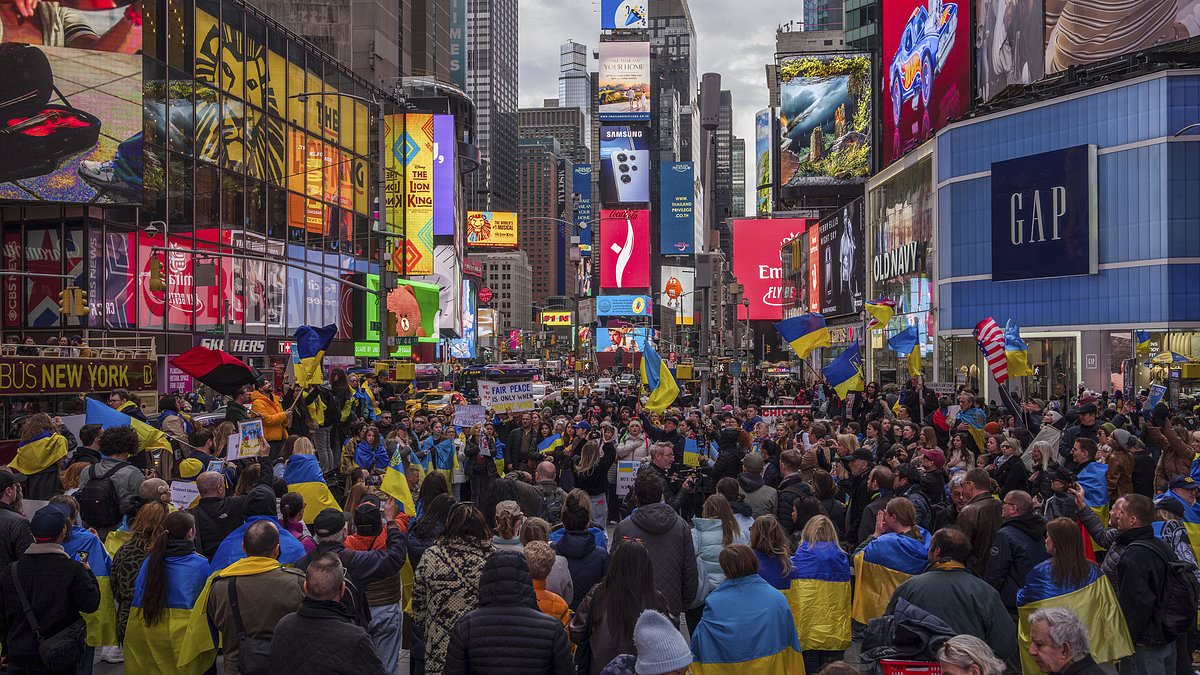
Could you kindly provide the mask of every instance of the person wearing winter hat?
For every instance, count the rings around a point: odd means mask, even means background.
[[[179,479],[190,482],[194,482],[197,476],[204,471],[205,466],[200,460],[190,457],[183,460],[178,466]]]
[[[634,629],[634,642],[638,652],[637,656],[625,654],[618,656],[601,671],[601,675],[683,675],[694,661],[686,640],[669,618],[655,610],[645,610],[639,617]]]
[[[225,537],[212,557],[212,571],[216,572],[247,556],[242,546],[246,531],[251,524],[263,520],[268,520],[277,525],[278,514],[274,491],[265,485],[256,485],[247,495],[244,511],[246,518],[243,524]],[[284,530],[279,533],[280,554],[278,558],[279,562],[285,565],[294,564],[306,555],[305,547],[291,532]]]
[[[1133,488],[1134,459],[1129,450],[1129,444],[1131,435],[1127,430],[1114,428],[1108,435],[1110,452],[1106,462],[1108,466],[1106,477],[1110,498],[1114,501],[1121,496],[1132,493]],[[1106,423],[1106,427],[1113,426]]]

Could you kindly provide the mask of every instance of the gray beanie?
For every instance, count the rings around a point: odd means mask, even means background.
[[[1131,433],[1123,428],[1115,429],[1112,435],[1115,441],[1119,444],[1122,449],[1129,449],[1130,443]]]
[[[638,675],[659,675],[688,667],[693,661],[692,655],[686,641],[677,627],[664,615],[652,610],[645,610],[640,616],[635,626],[633,638],[638,652],[635,671]]]

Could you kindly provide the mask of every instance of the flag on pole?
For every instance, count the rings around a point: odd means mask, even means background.
[[[977,343],[987,362],[990,372],[997,383],[1002,384],[1006,381],[1008,376],[1005,352],[1005,339],[1004,332],[991,316],[979,322],[975,328],[974,333]]]
[[[889,348],[895,351],[900,356],[906,356],[910,353],[917,347],[919,340],[919,334],[916,325],[909,325],[908,327],[892,336],[888,341]]]
[[[671,405],[679,395],[679,387],[674,377],[666,364],[647,340],[643,346],[642,358],[640,362],[641,379],[649,391],[649,396],[644,407],[651,412],[661,412]]]
[[[872,318],[867,327],[868,330],[885,327],[895,314],[896,302],[891,299],[882,297],[875,300],[864,303],[864,309]]]
[[[910,352],[906,358],[907,369],[910,377],[919,377],[922,373],[921,349],[917,347]]]
[[[1005,352],[1009,375],[1016,377],[1033,375],[1035,371],[1029,366],[1028,357],[1028,346],[1019,335],[1019,326],[1010,319],[1006,323],[1004,332],[1005,342]]]
[[[827,327],[825,318],[820,313],[812,313],[794,317],[774,324],[775,328],[794,350],[800,359],[806,359],[816,347],[831,346],[831,337]]]
[[[185,373],[216,391],[227,396],[235,396],[242,387],[255,384],[259,374],[248,365],[229,354],[219,350],[212,350],[199,345],[171,359],[170,363]]]
[[[331,324],[320,328],[304,325],[299,327],[294,335],[297,361],[295,368],[295,380],[297,385],[301,387],[323,384],[322,363],[325,352],[337,332],[337,325]]]
[[[861,391],[865,388],[862,373],[862,361],[858,344],[855,343],[846,349],[829,365],[823,368],[822,372],[828,382],[835,390],[840,398],[845,399],[849,391]]]
[[[1136,347],[1136,356],[1144,356],[1149,355],[1151,346],[1150,341],[1150,336],[1148,332],[1143,330],[1138,330],[1134,332],[1134,340]]]

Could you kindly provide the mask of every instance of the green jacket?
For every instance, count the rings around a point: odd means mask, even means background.
[[[236,423],[249,420],[250,418],[249,410],[244,406],[231,400],[227,404],[224,420]]]

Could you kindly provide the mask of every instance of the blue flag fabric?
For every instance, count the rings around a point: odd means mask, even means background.
[[[329,345],[337,332],[337,327],[334,323],[320,328],[306,325],[300,326],[295,333],[295,342],[293,355],[296,360],[295,377],[297,385],[303,387],[322,384],[323,378],[321,369],[324,355]]]
[[[219,572],[233,563],[246,557],[242,545],[246,529],[255,522],[262,520],[276,521],[274,517],[263,515],[259,516],[249,516],[243,524],[232,532],[222,541],[212,559],[209,573]],[[280,527],[279,534],[280,555],[278,559],[281,564],[288,565],[294,564],[305,556],[306,552],[302,543],[290,532]]]
[[[864,389],[864,384],[862,374],[862,359],[858,344],[854,343],[846,349],[832,362],[821,370],[828,382],[835,390],[840,398],[845,399],[849,391],[860,391]]]
[[[826,320],[824,316],[818,313],[811,313],[802,316],[790,318],[774,324],[775,328],[784,339],[793,349],[799,358],[806,359],[816,347],[831,346],[831,336],[826,324]]]
[[[910,325],[893,336],[888,340],[889,348],[901,356],[907,356],[917,345],[919,341],[919,334],[916,325]]]

